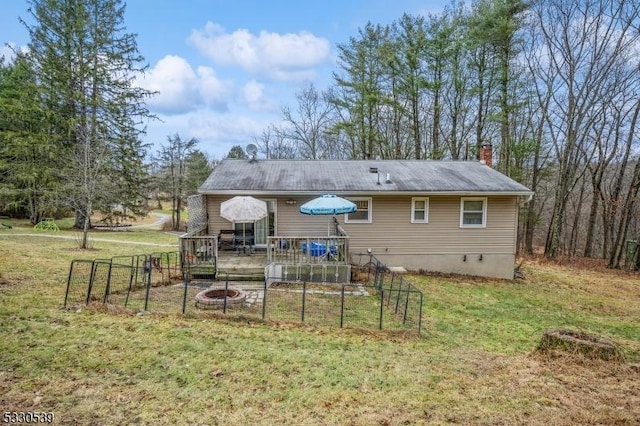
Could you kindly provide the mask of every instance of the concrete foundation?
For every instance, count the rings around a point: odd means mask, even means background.
[[[379,254],[374,252],[372,254],[382,261],[387,267],[398,266],[402,266],[408,270],[413,271],[423,270],[431,272],[450,273],[509,279],[514,279],[515,261],[515,256],[512,254],[488,254],[478,253],[456,254],[424,254],[420,255],[410,254]]]

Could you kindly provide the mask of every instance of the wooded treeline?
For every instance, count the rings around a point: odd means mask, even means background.
[[[15,52],[15,58],[10,64],[0,60],[0,212],[29,217],[34,224],[46,217],[57,217],[71,213],[76,217],[75,227],[83,230],[81,248],[87,248],[87,234],[93,212],[101,212],[106,221],[120,221],[144,213],[149,194],[161,192],[171,200],[174,208],[173,229],[179,229],[181,200],[194,191],[211,170],[209,159],[195,148],[197,140],[182,141],[179,135],[170,136],[149,165],[149,146],[141,141],[148,121],[154,118],[144,103],[153,93],[140,88],[135,79],[147,70],[143,58],[139,53],[134,35],[126,32],[124,21],[125,5],[119,0],[31,0],[27,12],[33,25],[22,21],[30,36],[27,50]]]
[[[468,7],[454,3],[440,15],[419,16],[404,15],[390,25],[367,24],[338,49],[338,64],[332,87],[320,92],[311,84],[297,94],[297,105],[282,108],[282,121],[269,127],[255,141],[268,158],[469,160],[478,159],[483,144],[493,145],[494,167],[535,191],[535,197],[522,208],[519,233],[519,248],[529,253],[542,246],[547,256],[569,255],[602,256],[612,268],[622,265],[626,240],[640,238],[637,197],[640,186],[638,115],[640,108],[640,3],[621,0],[585,0],[578,2],[563,0],[479,0]]]

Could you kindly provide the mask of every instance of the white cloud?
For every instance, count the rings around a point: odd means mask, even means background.
[[[193,136],[204,141],[209,141],[217,143],[232,143],[237,144],[242,142],[249,143],[253,136],[260,134],[262,129],[266,127],[266,123],[246,115],[230,114],[212,114],[209,112],[201,111],[189,117],[188,124]]]
[[[233,83],[228,80],[224,81],[220,79],[215,75],[215,71],[209,67],[199,66],[197,70],[198,78],[198,86],[200,94],[206,106],[225,105],[232,91]]]
[[[273,119],[265,115],[236,113],[228,112],[222,113],[205,109],[178,115],[160,115],[161,121],[154,121],[148,124],[147,140],[153,143],[152,151],[157,151],[161,144],[165,144],[168,136],[178,133],[183,140],[194,138],[199,140],[197,148],[209,154],[218,159],[222,159],[234,145],[239,145],[244,148],[248,143],[253,143],[255,137],[258,137]]]
[[[245,29],[240,29],[228,34],[223,27],[209,21],[202,31],[193,31],[188,40],[202,53],[210,58],[217,64],[229,66],[237,66],[252,74],[261,74],[277,80],[298,81],[315,76],[314,68],[330,60],[330,42],[305,31],[294,33],[281,34],[263,31],[256,35]]]
[[[158,62],[144,77],[141,84],[146,89],[159,92],[148,101],[149,107],[154,111],[167,114],[178,114],[204,107],[208,107],[219,110],[226,110],[228,100],[232,93],[233,82],[219,79],[211,67],[198,67],[196,72],[184,58],[172,55],[167,55]]]
[[[0,58],[4,58],[4,65],[9,64],[13,62],[15,58],[15,52],[17,51],[21,53],[28,53],[29,49],[27,45],[18,47],[13,43],[10,42],[5,44],[0,45]]]
[[[265,96],[264,89],[264,85],[254,80],[251,80],[242,87],[242,99],[251,111],[266,112],[273,112],[278,110],[277,105],[271,100]]]
[[[12,62],[14,57],[14,53],[12,49],[9,46],[5,45],[0,45],[0,58],[4,58],[4,62],[5,64],[10,63]]]

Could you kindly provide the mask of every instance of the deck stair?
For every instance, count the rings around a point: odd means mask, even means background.
[[[227,276],[230,282],[245,281],[253,281],[263,283],[265,279],[264,267],[240,267],[236,268],[221,268],[218,270],[217,281],[225,281]]]
[[[219,252],[218,263],[218,269],[217,280],[221,282],[225,281],[227,274],[230,282],[236,282],[240,281],[247,282],[264,282],[265,278],[266,254],[263,252],[255,252],[249,255],[239,255],[235,253]]]

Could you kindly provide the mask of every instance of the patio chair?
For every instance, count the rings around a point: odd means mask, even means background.
[[[218,248],[221,250],[235,250],[235,231],[231,229],[221,229],[218,238]]]
[[[247,248],[251,253],[254,243],[254,223],[248,223],[244,224],[240,223],[235,223],[235,247],[236,251],[241,251],[246,252]]]

